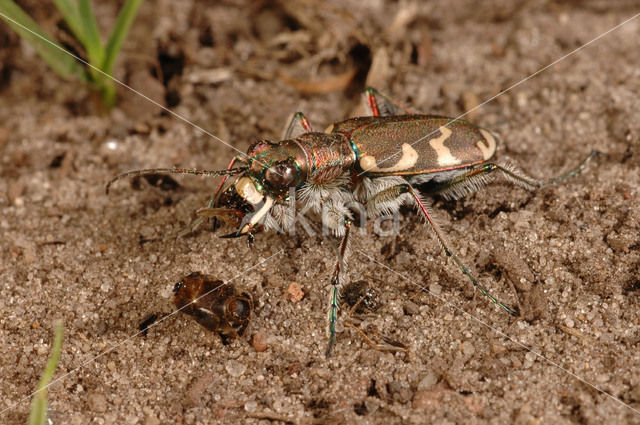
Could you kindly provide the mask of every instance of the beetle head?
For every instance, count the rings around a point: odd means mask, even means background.
[[[242,220],[238,231],[225,237],[235,237],[250,234],[278,200],[285,200],[289,198],[290,188],[297,189],[306,181],[308,167],[305,153],[293,139],[275,143],[265,140],[260,140],[252,145],[248,150],[246,158],[239,160],[246,163],[246,171],[224,190],[214,205],[226,213],[230,211]]]
[[[288,196],[289,188],[298,188],[305,182],[307,174],[307,163],[306,156],[300,146],[292,140],[288,140],[277,143],[262,140],[253,144],[247,152],[248,176],[252,177],[257,186],[273,197],[283,199]]]

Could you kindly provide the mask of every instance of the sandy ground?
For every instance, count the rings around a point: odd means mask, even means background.
[[[338,241],[320,236],[261,234],[251,250],[243,240],[220,239],[207,228],[179,240],[140,242],[182,229],[216,186],[215,180],[179,176],[180,188],[167,190],[122,180],[107,198],[103,186],[110,177],[129,169],[178,165],[211,169],[224,168],[235,151],[123,89],[120,105],[109,114],[101,113],[82,84],[57,78],[3,25],[0,97],[0,256],[0,423],[25,423],[29,407],[27,397],[35,387],[49,353],[54,320],[64,321],[65,339],[56,382],[49,389],[54,424],[265,423],[640,424],[640,247],[639,243],[640,85],[640,19],[636,19],[475,111],[469,119],[502,135],[499,158],[509,157],[535,176],[548,177],[566,171],[594,149],[602,152],[585,172],[565,183],[531,193],[500,181],[456,203],[435,199],[434,208],[453,247],[495,295],[523,311],[515,320],[486,301],[442,254],[430,232],[412,211],[402,216],[400,237],[377,237],[369,230],[354,239],[349,276],[369,281],[380,293],[382,307],[363,318],[362,327],[408,346],[407,353],[375,351],[353,330],[341,324],[334,357],[325,358],[328,281]],[[117,68],[117,76],[243,152],[258,137],[277,140],[289,114],[302,109],[318,129],[349,115],[368,82],[418,110],[456,116],[638,13],[638,2],[569,2],[455,1],[418,4],[377,1],[344,9],[338,2],[248,3],[232,0],[215,7],[194,1],[144,3]],[[141,337],[137,326],[150,313],[172,312],[172,286],[183,276],[194,271],[210,273],[253,295],[256,307],[246,335],[227,346],[185,314],[173,315]],[[97,16],[106,30],[115,17],[113,2],[101,2]],[[303,287],[303,300],[292,302],[286,290],[293,281]],[[259,353],[250,342],[256,332],[266,337],[267,349]],[[39,20],[51,11],[34,10]],[[53,29],[56,20],[42,19]]]

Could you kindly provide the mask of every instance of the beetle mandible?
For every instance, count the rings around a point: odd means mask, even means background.
[[[106,186],[106,193],[115,181],[128,176],[162,173],[168,173],[223,176],[221,183],[206,207],[197,211],[199,217],[181,235],[190,231],[207,217],[234,221],[238,226],[236,231],[223,237],[247,236],[252,242],[256,231],[288,229],[295,224],[295,209],[289,208],[297,202],[322,215],[323,225],[341,238],[337,260],[330,279],[330,291],[327,357],[335,344],[339,291],[344,282],[355,208],[360,217],[374,218],[395,213],[405,204],[414,206],[430,225],[446,256],[451,257],[460,270],[484,296],[511,315],[518,316],[518,311],[495,298],[477,279],[451,248],[439,227],[434,221],[424,195],[439,195],[449,199],[457,199],[484,186],[496,171],[509,181],[532,191],[575,175],[585,167],[593,152],[580,165],[564,175],[542,181],[529,176],[511,165],[492,162],[498,139],[494,133],[465,121],[440,116],[416,114],[371,87],[364,92],[364,103],[370,115],[348,119],[334,124],[324,132],[314,132],[305,116],[299,112],[295,114],[280,143],[261,140],[253,144],[244,155],[234,157],[226,170],[208,170],[169,168],[134,170],[116,176]]]

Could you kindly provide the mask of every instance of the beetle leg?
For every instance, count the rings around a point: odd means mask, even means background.
[[[180,238],[186,235],[195,231],[202,223],[207,216],[201,215],[193,220],[186,226],[178,231],[173,233],[168,236],[168,238]],[[216,204],[219,197],[222,189],[225,183],[229,176],[228,175],[224,175],[214,194],[212,198],[209,199],[205,208],[203,209],[210,209]],[[238,157],[233,157],[226,169],[228,170],[232,169]],[[214,216],[214,222],[213,224],[214,230],[217,226],[217,220]]]
[[[482,285],[458,257],[452,249],[450,249],[441,231],[434,221],[420,197],[413,187],[407,183],[406,188],[413,197],[421,211],[431,226],[439,242],[443,248],[447,256],[452,258],[458,266],[463,274],[464,274],[470,279],[474,286],[478,288],[482,294],[488,298],[492,302],[499,306],[508,313],[514,316],[519,316],[518,310],[508,306],[497,299]]]
[[[557,183],[569,178],[573,177],[580,173],[588,164],[591,159],[601,152],[595,151],[590,152],[586,159],[583,160],[578,166],[562,175],[547,180],[546,185],[549,185]]]
[[[296,112],[292,117],[289,123],[284,132],[282,140],[286,140],[297,137],[302,134],[313,131],[308,121],[302,112]]]
[[[488,291],[477,279],[462,262],[455,253],[448,245],[444,236],[417,192],[409,183],[405,183],[390,187],[378,193],[370,198],[367,202],[367,211],[382,213],[388,210],[394,200],[396,200],[396,204],[392,206],[398,209],[399,203],[398,198],[404,194],[409,193],[413,198],[419,209],[429,223],[435,234],[438,241],[448,257],[451,257],[458,266],[463,274],[470,279],[474,286],[478,288],[480,292],[511,315],[518,316],[519,314],[517,310],[508,306],[497,299],[492,295]]]
[[[419,181],[410,180],[421,193],[426,194],[437,194],[442,196],[446,199],[459,199],[469,194],[478,190],[489,182],[490,173],[499,169],[509,173],[506,178],[530,190],[533,190],[539,187],[539,182],[512,169],[508,170],[493,163],[489,163],[481,165],[448,180],[440,181],[430,180],[421,184]]]
[[[476,167],[463,174],[442,182],[429,181],[420,186],[419,190],[424,193],[433,194],[439,194],[448,199],[458,199],[468,194],[477,190],[486,184],[489,174],[497,170],[506,180],[531,191],[563,181],[576,175],[586,167],[590,159],[598,153],[594,151],[576,167],[569,171],[557,177],[550,178],[546,180],[538,180],[526,174],[517,168],[509,164],[502,164],[486,163]]]
[[[329,357],[335,344],[336,336],[336,327],[339,298],[339,292],[342,285],[341,277],[346,269],[346,261],[349,245],[349,240],[351,224],[351,220],[345,217],[345,232],[340,245],[336,265],[331,280],[330,300],[329,317],[329,342],[326,354],[327,357]]]
[[[404,114],[408,115],[413,114],[416,112],[393,100],[376,89],[371,87],[365,89],[364,94],[365,106],[368,112],[368,115],[375,116],[379,116],[400,115]]]

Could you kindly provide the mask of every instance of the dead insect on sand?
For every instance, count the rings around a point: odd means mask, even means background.
[[[379,291],[368,282],[365,280],[359,280],[346,284],[341,291],[341,298],[351,309],[355,313],[363,314],[367,311],[374,312],[379,308],[381,303]]]
[[[173,290],[174,294],[174,303],[177,308],[184,313],[193,316],[198,323],[208,329],[219,334],[226,345],[230,340],[242,336],[248,324],[254,307],[252,297],[246,293],[238,293],[233,285],[226,284],[210,275],[203,274],[199,272],[193,272],[176,283]]]
[[[575,169],[561,176],[541,181],[527,175],[514,166],[493,161],[498,139],[492,132],[464,121],[438,116],[416,114],[370,87],[365,92],[365,105],[371,116],[357,117],[333,124],[324,132],[314,132],[302,112],[295,114],[280,143],[262,140],[253,144],[245,155],[234,157],[226,170],[151,169],[130,171],[116,176],[107,184],[106,191],[116,181],[125,177],[161,173],[225,176],[205,208],[198,210],[199,217],[185,233],[194,228],[205,218],[220,218],[234,221],[238,226],[236,231],[222,237],[231,238],[246,236],[253,242],[254,234],[263,229],[293,232],[295,225],[307,210],[321,214],[323,228],[342,238],[330,282],[328,356],[335,345],[339,292],[345,280],[346,262],[352,226],[358,216],[360,223],[396,214],[403,204],[414,206],[429,224],[444,252],[483,295],[511,315],[518,316],[518,311],[492,296],[451,248],[439,226],[435,223],[424,195],[439,195],[449,199],[457,199],[484,186],[496,174],[526,189],[535,190],[575,175],[586,166],[593,153]],[[300,214],[296,214],[297,203],[304,208]]]
[[[345,285],[341,291],[341,298],[343,302],[347,304],[349,308],[346,309],[348,313],[344,321],[345,325],[355,330],[371,348],[380,351],[391,351],[395,352],[408,350],[407,346],[401,343],[381,334],[374,326],[370,325],[361,330],[362,322],[357,315],[375,312],[381,305],[380,295],[376,288],[365,280],[359,280]]]

